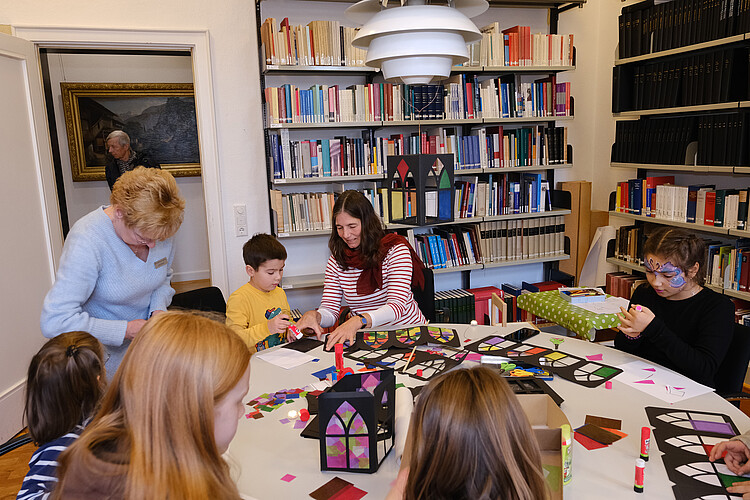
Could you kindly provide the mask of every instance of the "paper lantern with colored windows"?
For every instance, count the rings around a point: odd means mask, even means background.
[[[380,371],[351,374],[345,376],[318,397],[318,415],[320,439],[320,456],[321,470],[373,473],[377,471],[381,463],[393,446],[395,411],[395,377],[392,368]]]
[[[389,218],[390,222],[420,226],[453,221],[454,189],[454,159],[452,154],[421,154],[419,155],[399,155],[387,157],[387,179]]]

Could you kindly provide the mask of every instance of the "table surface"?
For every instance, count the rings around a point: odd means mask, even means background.
[[[288,410],[306,408],[306,400],[301,400],[270,412],[258,420],[241,418],[236,435],[226,455],[242,496],[260,500],[280,498],[309,498],[309,494],[337,475],[369,493],[365,498],[384,498],[397,474],[399,467],[392,450],[375,474],[320,472],[319,441],[300,437],[301,431],[278,421],[287,416]],[[564,489],[564,499],[632,498],[635,461],[639,453],[641,427],[649,425],[644,406],[669,407],[667,403],[613,379],[613,388],[587,388],[557,377],[548,384],[565,400],[561,407],[574,429],[582,425],[587,414],[622,419],[622,430],[629,436],[603,449],[588,451],[575,440],[573,446],[573,479]],[[251,363],[250,390],[247,397],[248,401],[264,393],[304,387],[319,380],[311,374],[333,365],[333,353],[326,353],[319,347],[308,353],[321,360],[287,370],[253,357]],[[657,443],[652,438],[650,457],[645,473],[645,494],[636,496],[643,499],[673,498],[672,490],[661,459]],[[670,407],[723,413],[729,415],[742,433],[750,429],[750,418],[715,393],[708,393]],[[640,358],[602,345],[567,337],[560,347],[561,351],[579,356],[603,354],[602,363],[617,366]],[[497,326],[439,325],[454,328],[463,339],[479,340],[489,335],[503,335],[520,328],[516,325],[504,328]],[[541,333],[525,343],[551,348],[550,334]],[[412,387],[422,383],[405,375],[397,374],[396,382]],[[280,480],[288,473],[297,478],[288,483]],[[355,367],[355,361],[344,357],[345,366]]]

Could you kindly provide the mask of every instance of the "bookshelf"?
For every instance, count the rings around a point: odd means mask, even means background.
[[[260,48],[259,62],[264,115],[268,185],[270,190],[280,192],[285,196],[295,193],[337,193],[347,189],[371,190],[376,197],[384,178],[385,164],[365,162],[365,172],[355,171],[348,175],[323,175],[299,177],[283,174],[280,178],[274,171],[274,141],[282,142],[282,132],[293,142],[332,140],[337,137],[386,139],[402,133],[404,138],[441,128],[450,130],[463,137],[468,137],[488,128],[499,129],[501,134],[527,127],[531,129],[562,128],[573,120],[573,95],[569,99],[565,117],[552,108],[556,116],[529,116],[422,119],[371,119],[347,121],[336,120],[306,122],[276,123],[270,117],[266,89],[289,84],[304,90],[310,85],[337,86],[342,89],[358,85],[383,83],[382,76],[375,70],[362,66],[272,64],[266,61],[264,49]],[[272,230],[281,239],[289,254],[282,287],[287,290],[310,290],[323,285],[323,268],[328,257],[327,240],[331,231],[329,225],[324,229],[290,230],[286,226],[280,231],[275,209],[275,193],[268,197],[272,216]],[[342,13],[350,2],[331,0],[316,2],[314,10],[309,8],[306,0],[285,0],[280,7],[274,2],[256,2],[256,17],[259,30],[258,39],[261,45],[261,28],[266,18],[273,17],[281,20],[289,16],[289,26],[327,18],[347,25]],[[456,180],[479,179],[480,183],[503,177],[509,179],[528,173],[539,172],[553,189],[555,171],[573,168],[573,147],[563,143],[560,162],[498,167],[491,166],[492,160],[475,168],[455,168]],[[518,74],[517,81],[529,82],[576,69],[574,52],[571,64],[522,66],[454,66],[452,75],[480,81],[512,77]],[[520,23],[507,20],[508,7],[530,8],[552,34],[556,33],[559,14],[571,8],[584,6],[586,0],[491,0],[491,7],[503,7],[497,13],[503,29]],[[557,197],[545,212],[513,213],[456,218],[452,223],[414,229],[418,237],[421,231],[433,231],[445,226],[448,231],[456,227],[478,227],[482,224],[517,223],[519,227],[535,219],[554,219],[570,213],[569,207]],[[553,266],[555,262],[570,258],[564,253],[531,258],[433,268],[435,274],[460,274],[463,288],[470,287],[469,274],[474,271],[527,264]],[[406,226],[385,222],[387,230],[410,229]]]
[[[719,193],[722,208],[727,197],[747,190],[750,185],[744,176],[750,173],[748,114],[747,61],[750,54],[750,20],[745,6],[729,2],[713,2],[709,0],[675,0],[666,5],[639,1],[626,3],[621,11],[618,55],[613,64],[612,112],[616,122],[615,142],[612,147],[611,168],[635,171],[636,177],[618,188],[619,193],[627,192],[628,199],[619,201],[620,207],[615,207],[617,194],[611,193],[609,216],[629,223],[617,232],[626,241],[614,242],[607,261],[621,269],[642,273],[645,269],[633,258],[651,224],[678,227],[702,234],[720,245],[737,247],[738,239],[750,237],[750,231],[734,228],[747,222],[747,215],[733,202],[716,217],[719,226],[703,222],[714,219],[713,209],[705,210],[698,193],[698,185],[716,185],[703,189]],[[674,178],[667,183],[682,187],[662,191],[658,217],[654,217],[652,203],[646,204],[654,185],[660,183],[649,178],[670,175]],[[733,297],[750,300],[750,293],[709,285],[712,289]],[[732,277],[724,283],[738,288]],[[709,275],[713,272],[712,261],[707,266]],[[631,255],[627,260],[617,257]]]

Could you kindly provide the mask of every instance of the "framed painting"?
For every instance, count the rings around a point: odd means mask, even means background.
[[[200,158],[193,84],[163,83],[77,83],[61,82],[61,87],[66,130],[68,139],[73,181],[86,181],[105,180],[105,167],[107,159],[106,138],[113,130],[122,130],[130,136],[132,149],[142,153],[176,177],[200,176]]]

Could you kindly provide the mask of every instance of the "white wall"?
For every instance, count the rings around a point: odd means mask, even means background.
[[[84,0],[69,0],[62,2],[47,0],[26,0],[5,5],[0,13],[0,23],[20,26],[54,26],[108,29],[194,30],[205,29],[209,31],[212,67],[213,101],[216,118],[219,166],[221,172],[220,187],[223,202],[222,217],[228,222],[223,234],[226,242],[226,259],[235,267],[229,267],[229,289],[236,289],[246,281],[241,256],[241,248],[246,238],[234,237],[232,207],[233,203],[245,203],[256,216],[248,221],[250,233],[269,230],[268,199],[265,181],[264,162],[260,87],[258,71],[254,4],[245,0],[225,0],[219,4],[197,0],[151,2],[140,0],[125,0],[116,4],[96,5]]]
[[[108,204],[110,191],[106,181],[73,182],[68,142],[62,105],[60,82],[121,83],[192,83],[193,79],[190,55],[135,55],[50,53],[48,57],[49,75],[59,144],[68,217],[71,226],[81,217],[99,206]],[[200,177],[177,177],[176,181],[186,202],[186,209],[184,223],[175,238],[177,248],[174,265],[174,282],[210,278],[204,195]]]

